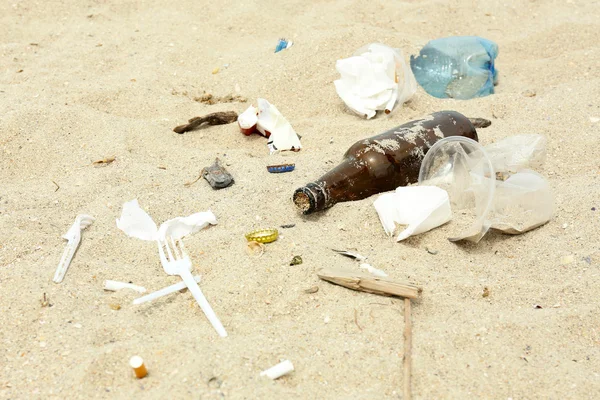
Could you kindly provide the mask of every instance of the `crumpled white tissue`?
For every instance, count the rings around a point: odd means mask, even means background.
[[[382,195],[375,201],[374,205],[384,229],[389,236],[393,235],[397,224],[408,226],[395,238],[398,242],[410,236],[426,232],[450,221],[452,216],[448,193],[443,189],[433,186],[412,186],[410,187],[398,187],[394,193],[386,193]]]
[[[359,49],[354,56],[336,61],[336,68],[342,77],[334,82],[337,93],[347,106],[356,113],[369,119],[376,115],[376,111],[383,110],[389,114],[394,108],[397,103],[402,104],[409,100],[416,93],[417,85],[412,71],[405,61],[401,50],[392,48],[383,44],[373,43]]]
[[[215,215],[210,211],[196,213],[186,217],[178,217],[165,221],[158,229],[156,224],[148,214],[140,207],[138,202],[136,198],[134,200],[124,203],[121,218],[116,220],[117,227],[129,236],[143,240],[152,241],[159,239],[164,240],[167,235],[176,240],[193,233],[197,232],[209,225],[215,225],[217,222]]]
[[[298,136],[291,125],[275,106],[264,99],[258,97],[257,101],[258,107],[251,106],[243,113],[238,118],[238,122],[242,130],[252,130],[253,125],[261,133],[268,138],[268,146],[271,153],[278,151],[291,150],[298,151],[302,147]]]

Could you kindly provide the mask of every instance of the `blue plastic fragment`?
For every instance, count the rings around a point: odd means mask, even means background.
[[[283,165],[279,165],[267,166],[267,168],[268,172],[273,173],[281,173],[293,171],[295,168],[295,164],[281,164]]]
[[[410,65],[417,81],[429,95],[439,98],[469,99],[494,94],[494,85],[497,84],[498,76],[494,63],[498,53],[498,45],[490,40],[474,36],[440,38],[430,41],[420,52],[418,57],[411,56]]]
[[[286,39],[282,38],[280,38],[278,43],[275,49],[275,53],[276,53],[285,49],[286,49],[291,46],[292,42],[288,42]]]

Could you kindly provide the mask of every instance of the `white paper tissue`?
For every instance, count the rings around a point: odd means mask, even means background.
[[[410,236],[426,232],[451,220],[452,216],[448,194],[445,190],[432,186],[413,186],[409,187],[398,187],[394,193],[386,193],[382,195],[375,201],[374,205],[384,229],[389,236],[393,235],[396,229],[396,224],[408,226],[395,238],[398,242]]]
[[[376,111],[385,110],[387,114],[392,111],[397,103],[402,104],[409,100],[417,90],[417,84],[411,69],[406,63],[400,49],[394,49],[383,44],[373,43],[358,50],[354,56],[336,61],[336,68],[342,77],[334,82],[337,93],[347,106],[356,113],[369,119],[376,115]]]

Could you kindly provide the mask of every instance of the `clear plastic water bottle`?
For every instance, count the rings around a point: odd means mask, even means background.
[[[486,96],[494,93],[494,86],[497,82],[497,71],[493,65],[498,54],[498,45],[490,40],[474,36],[442,38],[430,41],[420,52],[418,57],[411,56],[410,65],[417,81],[429,95],[439,98],[470,99],[476,97]]]

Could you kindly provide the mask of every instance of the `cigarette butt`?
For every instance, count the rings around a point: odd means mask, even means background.
[[[139,379],[144,378],[147,374],[147,370],[144,363],[142,358],[138,356],[132,356],[129,362],[134,372],[135,376]]]

